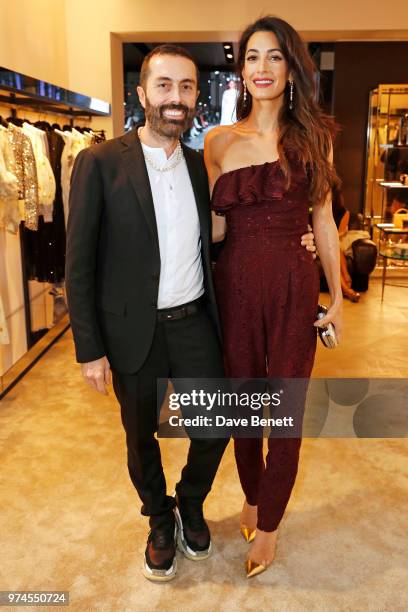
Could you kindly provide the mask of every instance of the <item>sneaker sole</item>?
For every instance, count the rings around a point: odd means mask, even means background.
[[[183,525],[180,513],[177,507],[174,510],[178,529],[177,530],[177,546],[181,553],[182,552],[184,556],[190,560],[197,561],[201,561],[206,559],[210,556],[212,549],[211,541],[208,550],[196,552],[190,549],[184,537]]]
[[[146,579],[150,581],[157,582],[168,582],[172,580],[176,577],[177,571],[177,560],[175,556],[172,567],[168,570],[153,570],[148,567],[146,561],[143,562],[142,573]]]

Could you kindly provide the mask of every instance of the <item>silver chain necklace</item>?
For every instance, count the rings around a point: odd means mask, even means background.
[[[178,142],[175,151],[174,159],[171,164],[163,167],[160,167],[149,154],[146,150],[143,150],[144,155],[145,159],[151,167],[157,171],[162,172],[167,172],[172,170],[182,161],[184,157],[182,149],[179,140]],[[138,128],[138,135],[140,140],[140,132],[143,128],[143,126]]]

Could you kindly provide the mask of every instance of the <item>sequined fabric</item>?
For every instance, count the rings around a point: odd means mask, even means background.
[[[39,214],[44,216],[44,221],[48,222],[52,222],[53,203],[55,198],[56,186],[55,178],[47,154],[47,138],[45,132],[26,122],[23,125],[23,132],[30,140],[33,150],[36,165],[38,188]]]
[[[221,175],[213,188],[212,210],[225,214],[227,225],[227,239],[216,264],[214,277],[223,334],[226,375],[234,378],[293,377],[309,378],[313,366],[316,344],[316,330],[313,325],[316,318],[319,290],[319,275],[311,253],[301,246],[301,235],[307,232],[309,197],[309,182],[305,169],[294,153],[287,152],[293,179],[289,190],[285,191],[285,179],[279,161],[241,168]],[[239,475],[247,501],[253,505],[258,505],[258,528],[269,532],[276,529],[284,513],[296,476],[301,438],[270,438],[265,466],[262,451],[262,439],[237,438],[234,443]],[[304,403],[292,408],[302,419]]]
[[[61,178],[61,157],[64,146],[63,139],[53,130],[46,133],[51,166],[55,177],[56,185],[56,193],[53,205],[52,222],[44,222],[43,217],[39,216],[38,230],[35,232],[28,230],[24,227],[21,228],[21,236],[24,246],[26,275],[29,280],[36,280],[41,282],[58,283],[65,279],[65,244],[66,244],[64,215],[62,199]]]
[[[4,228],[11,233],[16,234],[21,220],[21,215],[18,203],[18,183],[17,178],[12,172],[14,165],[14,156],[9,141],[8,130],[0,125],[0,228]]]
[[[39,209],[38,186],[36,163],[31,143],[28,137],[23,133],[21,129],[10,123],[8,127],[9,135],[9,139],[14,155],[14,165],[12,172],[16,177],[18,182],[19,200],[24,200],[25,218],[25,225],[28,229],[37,230]]]

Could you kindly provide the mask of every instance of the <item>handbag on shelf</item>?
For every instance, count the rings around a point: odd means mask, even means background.
[[[395,228],[398,229],[408,229],[408,210],[404,208],[400,208],[400,209],[396,211],[393,215],[393,223]]]
[[[335,326],[330,322],[327,326],[317,327],[317,332],[324,346],[331,349],[338,346],[338,342],[335,330]],[[324,318],[328,314],[328,309],[325,305],[318,304],[317,318],[320,319]]]

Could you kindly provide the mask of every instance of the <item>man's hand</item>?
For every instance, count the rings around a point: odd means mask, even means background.
[[[301,240],[301,245],[306,247],[306,250],[311,251],[313,254],[313,258],[316,259],[316,248],[314,240],[314,235],[312,231],[312,229],[310,225],[308,225],[308,227],[309,233],[302,235]]]
[[[105,386],[111,384],[111,376],[110,365],[105,355],[104,357],[103,357],[91,362],[81,364],[82,373],[86,381],[90,386],[104,395],[109,395]]]

